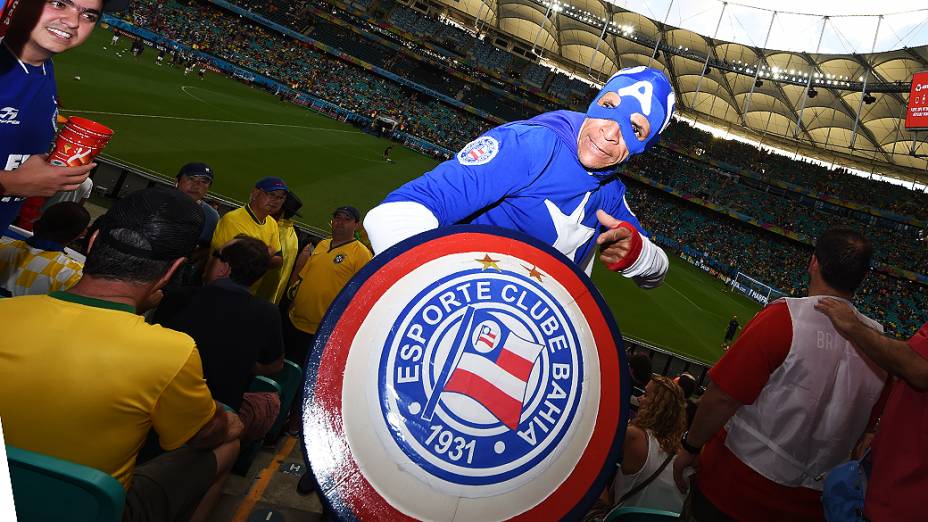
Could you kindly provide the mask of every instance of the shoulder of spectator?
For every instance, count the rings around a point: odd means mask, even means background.
[[[629,424],[625,435],[623,455],[621,466],[623,474],[628,475],[636,473],[642,468],[646,459],[648,451],[648,440],[647,433],[639,427],[633,424]]]

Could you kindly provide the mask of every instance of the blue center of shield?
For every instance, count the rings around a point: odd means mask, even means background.
[[[537,468],[556,453],[573,422],[582,394],[583,362],[577,334],[562,306],[543,286],[519,273],[476,270],[465,270],[440,279],[420,291],[397,316],[380,356],[377,392],[382,415],[391,437],[410,460],[434,477],[455,484],[475,486],[496,485]]]

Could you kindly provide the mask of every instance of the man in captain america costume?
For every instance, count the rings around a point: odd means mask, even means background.
[[[81,45],[87,40],[104,10],[125,9],[128,0],[33,0],[20,2],[7,33],[0,42],[0,236],[18,215],[24,197],[33,196],[50,196],[60,191],[69,191],[80,187],[95,164],[77,167],[50,166],[43,155],[48,152],[56,131],[57,94],[51,57]]]
[[[555,111],[497,127],[465,146],[455,157],[391,193],[365,217],[364,225],[376,255],[405,238],[438,227],[461,223],[486,224],[517,230],[552,245],[590,274],[598,244],[601,258],[608,268],[634,280],[641,288],[654,288],[661,283],[668,269],[667,255],[648,236],[625,200],[625,187],[617,177],[616,166],[654,146],[673,114],[675,99],[669,80],[659,71],[641,66],[620,70],[606,84],[585,113],[569,111]]]

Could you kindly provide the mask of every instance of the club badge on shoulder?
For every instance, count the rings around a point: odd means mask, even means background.
[[[333,304],[320,327],[308,364],[304,394],[304,446],[322,493],[336,514],[345,519],[495,520],[576,518],[582,515],[605,485],[619,455],[624,429],[628,389],[621,338],[608,308],[586,275],[555,249],[513,231],[483,226],[459,226],[420,234],[375,257],[346,287]]]
[[[482,165],[491,161],[497,154],[499,150],[499,144],[497,140],[490,136],[482,136],[467,144],[457,155],[458,162],[464,165]]]

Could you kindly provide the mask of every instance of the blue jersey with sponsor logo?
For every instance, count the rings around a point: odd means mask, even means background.
[[[15,170],[32,154],[47,153],[55,135],[55,120],[57,112],[57,94],[51,59],[40,66],[34,66],[21,62],[5,44],[0,43],[0,170]],[[14,196],[0,196],[0,235],[14,221],[21,207],[23,198]]]
[[[555,111],[527,120],[514,122],[492,129],[463,148],[456,157],[439,165],[433,170],[401,187],[387,196],[384,202],[412,201],[423,205],[433,213],[441,226],[462,223],[487,224],[517,230],[550,244],[583,267],[587,265],[595,251],[595,240],[600,227],[595,210],[601,209],[618,219],[629,222],[645,234],[638,220],[628,207],[624,198],[626,187],[615,177],[614,168],[604,171],[588,171],[578,160],[577,139],[585,114],[568,111]]]

